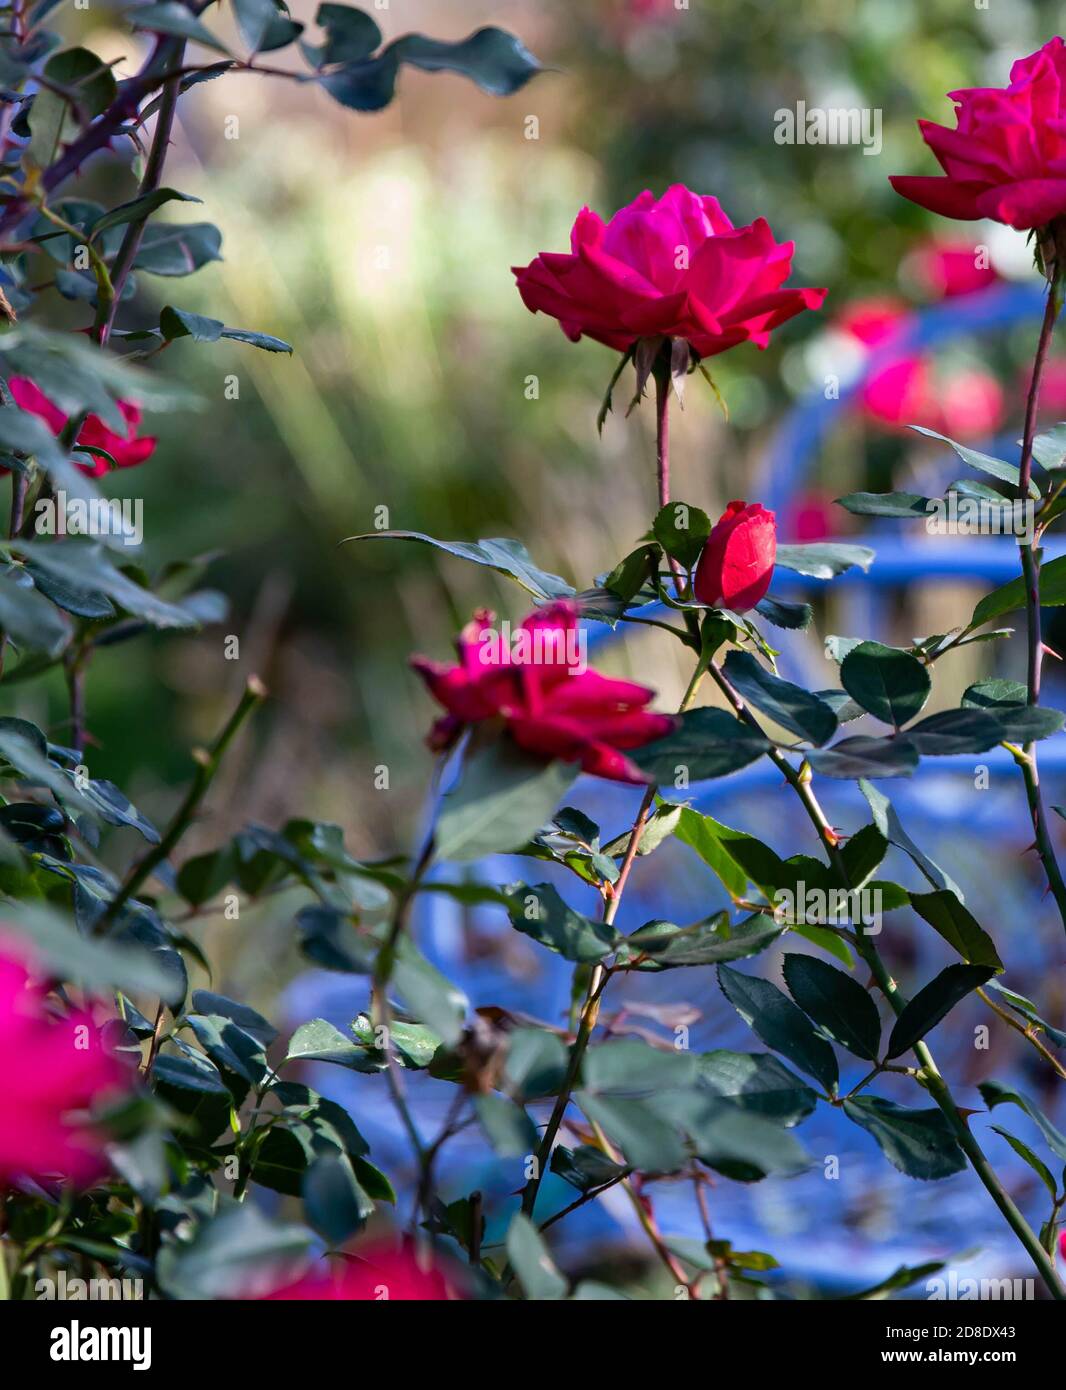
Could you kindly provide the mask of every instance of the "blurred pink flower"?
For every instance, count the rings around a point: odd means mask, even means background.
[[[336,1274],[327,1272],[307,1274],[294,1283],[265,1296],[266,1301],[442,1301],[458,1297],[439,1266],[421,1267],[414,1253],[405,1249],[398,1250],[383,1244],[366,1246],[360,1253],[361,1259],[346,1261],[342,1270]]]
[[[674,185],[658,200],[648,190],[606,222],[587,207],[580,212],[572,230],[570,253],[541,253],[526,267],[513,268],[525,306],[557,318],[568,337],[577,342],[583,334],[623,352],[641,338],[662,336],[686,340],[699,357],[709,357],[747,340],[765,349],[773,329],[805,310],[821,307],[826,290],[782,287],[791,270],[793,243],[777,243],[764,218],[736,229],[713,197],[700,197],[681,185]]]
[[[798,542],[811,543],[825,540],[834,535],[838,527],[837,509],[834,504],[834,493],[812,488],[802,492],[794,498],[789,508],[787,534]]]
[[[84,1112],[105,1093],[120,1091],[127,1083],[127,1074],[120,1061],[108,1051],[90,1014],[73,1010],[57,1017],[47,1007],[45,989],[33,978],[17,945],[0,939],[0,1188],[18,1177],[47,1178],[54,1175],[85,1187],[106,1171],[102,1138],[78,1112]]]
[[[1038,421],[1044,427],[1066,419],[1066,358],[1052,358],[1046,363],[1042,373],[1038,407]],[[1032,368],[1030,364],[1020,373],[1018,389],[1020,399],[1026,399],[1031,384]]]
[[[996,283],[1000,277],[992,266],[977,264],[985,255],[972,244],[934,241],[923,246],[915,253],[914,260],[918,274],[927,290],[934,298],[941,299],[975,292]]]
[[[996,429],[1004,416],[1004,392],[993,375],[976,368],[937,373],[932,359],[915,353],[905,353],[881,366],[864,381],[860,393],[861,406],[868,415],[893,428],[919,423],[955,438],[981,438]],[[870,350],[882,348],[902,326],[910,309],[904,302],[881,297],[852,304],[838,320],[837,326]]]
[[[642,685],[605,676],[585,666],[577,605],[562,600],[535,611],[519,627],[512,646],[494,627],[494,614],[480,609],[458,639],[459,665],[450,666],[414,656],[411,663],[447,714],[435,722],[428,741],[438,751],[452,746],[466,726],[499,717],[517,745],[540,759],[578,762],[585,772],[616,781],[645,783],[648,777],[623,753],[666,735],[675,725],[674,718],[645,710],[655,692]]]

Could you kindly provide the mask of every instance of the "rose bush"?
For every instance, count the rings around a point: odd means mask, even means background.
[[[769,336],[826,293],[785,287],[793,255],[761,218],[735,229],[715,201],[674,184],[660,199],[646,192],[607,223],[583,210],[568,255],[542,254],[515,275],[524,305],[624,353],[654,392],[658,504],[603,573],[547,573],[515,538],[455,542],[395,529],[352,538],[418,542],[515,584],[537,605],[513,634],[482,609],[460,635],[456,665],[416,656],[413,668],[443,712],[430,733],[436,793],[421,850],[372,861],[350,853],[341,826],[294,816],[276,829],[253,823],[195,855],[183,847],[231,747],[267,694],[253,675],[215,739],[195,752],[185,793],[160,829],[105,775],[108,754],[91,743],[90,662],[148,629],[192,631],[219,607],[178,585],[196,567],[125,564],[99,540],[37,533],[33,508],[71,486],[95,501],[94,477],[152,454],[138,415],[188,403],[162,375],[156,355],[181,339],[289,353],[281,339],[164,305],[146,326],[126,326],[131,271],[177,277],[217,258],[220,236],[212,224],[184,224],[176,254],[153,216],[181,195],[161,181],[178,103],[189,89],[246,62],[191,63],[187,44],[226,50],[199,11],[164,4],[130,12],[150,38],[142,66],[119,86],[97,55],[30,32],[22,7],[12,12],[0,224],[5,234],[0,434],[12,497],[0,586],[4,684],[61,676],[71,712],[60,743],[22,714],[0,717],[0,919],[0,1294],[23,1300],[60,1272],[134,1270],[155,1300],[281,1302],[595,1299],[633,1289],[668,1299],[776,1298],[775,1256],[712,1234],[707,1192],[729,1222],[734,1188],[819,1166],[795,1131],[817,1112],[855,1128],[906,1178],[933,1183],[968,1171],[1050,1298],[1066,1299],[1054,1256],[1066,1194],[1048,1165],[1062,1139],[1037,1102],[973,1064],[983,1106],[1020,1108],[1040,1134],[1033,1144],[997,1127],[1039,1181],[1016,1201],[986,1156],[974,1114],[934,1057],[929,1035],[967,1007],[1012,1025],[1045,1077],[1066,1078],[1039,1006],[996,980],[1012,968],[1006,945],[906,830],[882,785],[933,758],[1005,750],[1023,776],[1040,869],[1066,928],[1066,891],[1038,780],[1038,743],[1061,732],[1066,716],[1041,704],[1041,604],[1061,597],[1061,574],[1023,544],[1023,578],[990,593],[954,629],[897,645],[826,634],[839,685],[807,690],[768,629],[807,630],[816,610],[774,586],[794,573],[825,583],[875,562],[868,546],[778,538],[776,515],[759,502],[731,501],[720,517],[670,492],[670,395],[696,359]],[[1033,226],[1060,215],[1056,145],[1061,40],[1016,66],[1007,92],[960,93],[960,131],[935,134],[949,177],[896,182],[926,205]],[[387,106],[403,66],[459,72],[498,96],[519,90],[539,66],[518,39],[489,27],[453,44],[410,34],[386,44],[369,12],[328,4],[317,11],[320,43],[300,42],[298,76],[353,111]],[[234,950],[262,950],[236,909],[269,897],[291,916],[291,953],[345,977],[363,1007],[343,1031],[324,1017],[281,1028],[246,1002],[215,992],[205,918],[219,916]],[[467,998],[423,948],[415,908],[430,894],[454,904],[461,933],[476,909],[573,970],[562,1012],[546,1018]],[[1053,257],[1044,326],[1029,383],[1019,464],[952,444],[963,465],[1002,486],[955,484],[994,503],[1032,500],[1038,540],[1061,515],[1062,431],[1035,436],[1039,389],[1063,286]],[[719,992],[759,1045],[695,1052],[677,1014],[630,998],[610,1012],[619,980],[680,970]],[[693,920],[620,921],[635,865],[672,839],[726,904]],[[651,626],[683,656],[690,674],[676,713],[652,712],[653,688],[588,666],[589,629],[631,638]],[[554,1227],[607,1193],[626,1205],[659,1282],[577,1256]],[[926,716],[943,656],[1010,632],[987,623],[1025,609],[1027,683],[978,679]],[[722,778],[765,759],[807,839],[771,846],[731,824]],[[394,1175],[381,1168],[354,1110],[308,1085],[308,1063],[361,1076],[411,1150]],[[134,187],[110,208],[74,195],[89,162],[134,132],[149,146]],[[950,952],[950,964],[920,980],[907,950],[889,958],[857,893]],[[242,0],[234,6],[242,41],[253,55],[291,46],[304,29],[282,9]],[[661,1229],[659,1184],[692,1187],[700,1225],[684,1236]],[[861,492],[840,499],[852,515],[912,520],[923,497]],[[638,787],[635,812],[616,787],[596,819],[569,790],[580,772]],[[480,1187],[440,1179],[439,1159],[461,1133],[476,1145]],[[87,319],[79,333],[43,326],[38,297],[55,289]],[[846,826],[833,824],[821,801],[824,779],[859,783]],[[914,1285],[928,1262],[849,1293],[873,1300]],[[849,908],[813,923],[797,905],[808,889]],[[415,1087],[438,1102],[430,1135],[408,1099]],[[710,507],[719,479],[706,470],[699,499]],[[1050,909],[1026,929],[1058,932]],[[784,989],[758,972],[772,958]],[[490,879],[503,854],[508,882]]]

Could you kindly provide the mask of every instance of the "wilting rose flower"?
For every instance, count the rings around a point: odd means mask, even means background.
[[[907,352],[883,364],[864,381],[858,397],[866,414],[887,425],[900,428],[918,422],[955,438],[981,438],[995,429],[1004,416],[1004,394],[997,380],[989,373],[976,368],[937,370],[933,358]],[[896,299],[871,299],[853,304],[840,318],[836,326],[870,350],[883,348],[906,322],[908,305]]]
[[[747,340],[765,349],[773,329],[804,310],[821,307],[825,289],[781,288],[790,273],[793,243],[777,243],[764,219],[736,229],[713,197],[699,197],[681,185],[674,185],[658,200],[647,190],[606,223],[587,207],[580,212],[571,233],[571,253],[540,253],[527,268],[513,268],[525,306],[557,318],[568,337],[576,341],[584,334],[623,352],[641,338],[662,336],[687,340],[698,357],[709,357]]]
[[[105,1171],[102,1138],[78,1112],[84,1112],[103,1095],[122,1089],[126,1075],[124,1067],[106,1048],[90,1014],[76,1011],[54,1018],[46,1008],[46,991],[34,980],[17,947],[0,939],[0,1189],[15,1178],[57,1176],[84,1187]]]
[[[562,600],[535,611],[521,624],[511,644],[493,627],[494,615],[482,609],[463,630],[458,641],[459,666],[450,666],[416,657],[411,662],[447,714],[435,722],[428,741],[436,751],[451,747],[466,726],[499,717],[516,744],[537,757],[578,763],[585,772],[617,781],[643,783],[649,779],[624,753],[664,736],[675,726],[674,718],[645,709],[655,693],[645,686],[607,676],[586,667],[577,605]]]
[[[777,550],[775,514],[760,505],[735,500],[730,502],[709,535],[698,563],[695,576],[695,594],[698,602],[742,613],[754,607],[767,594],[772,578]]]
[[[444,1301],[458,1296],[439,1267],[422,1268],[413,1252],[380,1245],[363,1248],[359,1253],[365,1262],[347,1261],[339,1272],[310,1273],[292,1284],[265,1296],[266,1301]]]
[[[898,193],[938,214],[964,220],[989,218],[1019,229],[1041,228],[1066,213],[1066,48],[1061,37],[1054,37],[1037,52],[1012,64],[1008,87],[962,89],[948,94],[956,104],[956,129],[920,120],[921,133],[945,172],[943,176],[892,176],[890,181]]]
[[[139,437],[137,432],[142,416],[138,405],[128,401],[118,401],[118,407],[127,423],[125,436],[114,432],[95,413],[86,417],[75,443],[102,449],[112,457],[119,468],[135,466],[147,460],[155,450],[158,440],[151,436]],[[69,418],[28,378],[15,376],[9,379],[8,385],[16,404],[24,410],[41,418],[57,437],[65,427]],[[110,470],[106,460],[94,456],[91,462],[79,462],[80,471],[92,477],[101,477]]]

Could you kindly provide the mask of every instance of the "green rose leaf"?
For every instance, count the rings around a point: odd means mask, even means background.
[[[813,750],[807,754],[807,759],[814,771],[822,775],[842,779],[880,778],[910,776],[918,766],[919,755],[906,736],[883,738],[864,736],[853,736],[826,748]]]
[[[919,714],[931,691],[931,681],[927,669],[914,657],[904,650],[869,641],[859,644],[847,653],[841,664],[841,683],[854,700],[877,718],[899,729]]]
[[[966,1168],[966,1159],[955,1139],[947,1120],[939,1109],[909,1109],[886,1099],[861,1095],[843,1102],[844,1113],[873,1136],[889,1161],[907,1176],[922,1180],[933,1180],[945,1178]]]
[[[598,961],[615,949],[620,939],[615,928],[605,923],[589,919],[569,908],[552,885],[544,883],[531,886],[519,882],[507,889],[510,902],[508,913],[512,924],[517,930],[571,961]]]
[[[914,996],[897,1019],[891,1034],[886,1055],[890,1059],[896,1057],[907,1051],[946,1016],[955,1005],[990,978],[996,972],[994,967],[982,965],[957,964],[946,967]]]
[[[996,973],[1004,969],[992,940],[965,906],[950,890],[942,889],[937,891],[923,894],[913,893],[909,895],[911,905],[959,954],[969,964],[988,967]]]
[[[631,759],[658,783],[676,787],[698,781],[726,776],[749,764],[769,750],[770,741],[723,709],[704,707],[686,712],[672,732],[631,752]]]
[[[794,1001],[807,1015],[837,1042],[859,1057],[876,1062],[880,1043],[881,1025],[877,1009],[869,993],[847,974],[814,957],[793,953],[784,955],[783,966],[784,978]]]
[[[807,1018],[788,997],[768,981],[747,975],[722,964],[718,969],[718,979],[724,994],[744,1020],[767,1045],[820,1082],[827,1091],[835,1091],[839,1076],[837,1061],[831,1047],[815,1030]]]
[[[767,671],[751,653],[734,650],[727,655],[724,665],[726,675],[743,698],[761,712],[799,738],[817,745],[824,744],[836,731],[837,719],[832,709],[817,696]]]
[[[556,762],[546,764],[522,752],[508,739],[502,737],[477,749],[465,757],[458,784],[443,797],[436,827],[437,855],[441,861],[464,861],[521,848],[549,819],[578,773],[575,764]]]

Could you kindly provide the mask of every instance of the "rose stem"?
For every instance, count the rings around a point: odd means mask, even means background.
[[[1043,866],[1063,924],[1066,930],[1066,884],[1059,866],[1047,821],[1040,785],[1036,744],[1033,740],[1015,758],[1022,772],[1035,836],[1035,845]],[[1019,468],[1019,492],[1023,503],[1027,501],[1031,476],[1039,390],[1059,307],[1054,284],[1050,284],[1027,397],[1022,449]],[[1019,545],[1025,588],[1028,657],[1027,668],[1027,703],[1032,707],[1039,703],[1043,655],[1039,590],[1040,560],[1034,543]]]
[[[523,1192],[522,1211],[528,1216],[532,1215],[544,1170],[563,1120],[578,1073],[597,1021],[600,999],[611,973],[598,963],[592,971],[568,1068],[536,1155],[535,1169]],[[613,924],[658,788],[653,784],[647,788],[633,824],[627,849],[616,880],[606,901],[602,920],[609,925]],[[669,434],[668,430],[669,378],[664,381],[656,373],[657,457],[660,507],[669,502]],[[679,713],[684,713],[694,698],[706,668],[702,659],[698,664],[679,707]],[[639,1199],[626,1181],[624,1186],[636,1206]]]

